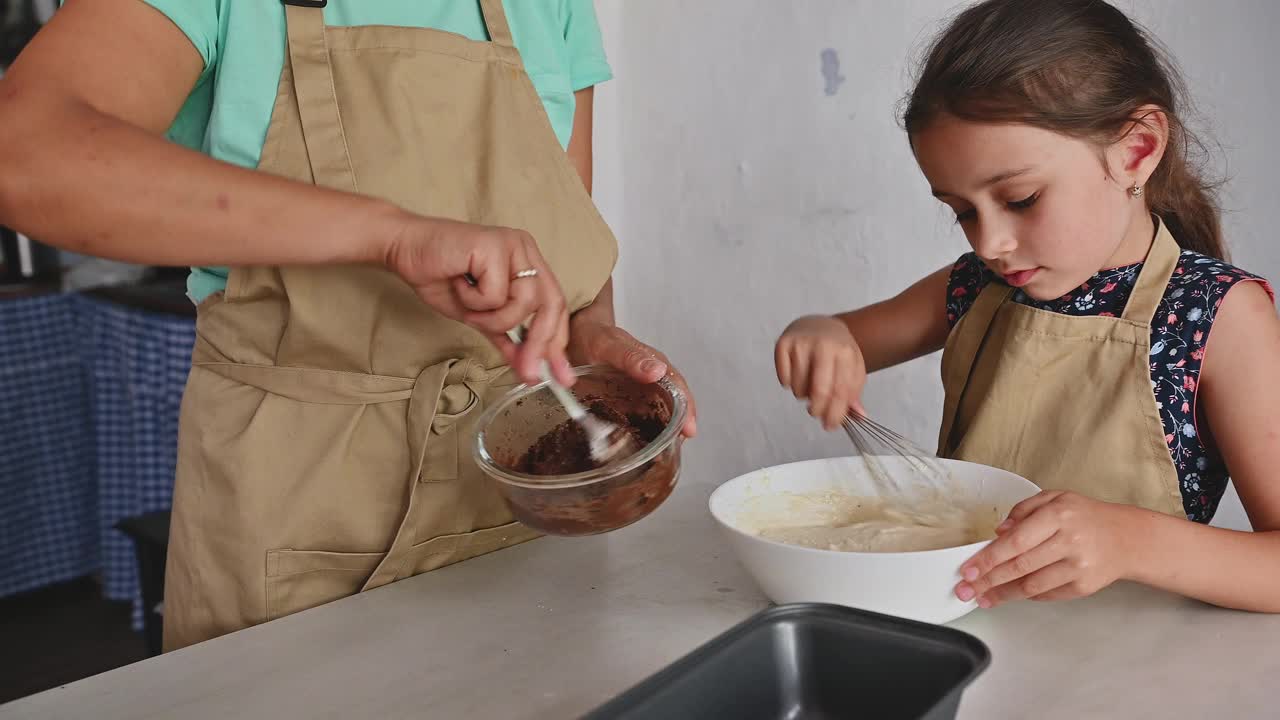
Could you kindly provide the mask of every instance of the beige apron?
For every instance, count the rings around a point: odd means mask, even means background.
[[[1045,489],[1071,490],[1104,501],[1125,503],[1185,518],[1176,469],[1169,454],[1151,382],[1150,327],[1181,251],[1161,222],[1151,249],[1121,317],[1068,316],[1013,303],[1011,287],[991,282],[955,327],[946,344],[942,362],[945,402],[938,454],[1001,468],[1020,474]]]
[[[405,283],[379,267],[257,267],[232,270],[225,296],[199,312],[193,364],[181,411],[178,469],[166,582],[165,647],[174,649],[527,540],[535,534],[515,522],[492,486],[472,461],[469,443],[483,406],[513,384],[498,353],[481,335],[428,309]],[[438,30],[382,26],[326,27],[321,8],[286,4],[288,54],[259,169],[296,180],[384,198],[420,214],[526,229],[535,237],[575,311],[591,302],[612,273],[617,246],[558,142],[513,43],[501,0],[480,0],[491,42],[478,42]]]

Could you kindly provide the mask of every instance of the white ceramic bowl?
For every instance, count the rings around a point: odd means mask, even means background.
[[[789,495],[834,492],[866,497],[880,497],[861,459],[853,457],[807,461],[760,470],[726,482],[713,493],[709,502],[711,513],[722,527],[740,561],[770,599],[777,603],[821,602],[838,604],[931,623],[945,623],[967,614],[977,605],[960,601],[954,594],[960,565],[990,541],[937,550],[893,553],[859,553],[807,548],[764,539],[745,529],[747,512],[754,516],[775,497],[781,508]],[[1012,473],[981,465],[943,459],[954,486],[947,495],[963,506],[989,508],[1001,518],[1016,504],[1040,491],[1036,485]],[[889,471],[904,458],[881,458]],[[905,490],[902,507],[910,507],[912,490]]]

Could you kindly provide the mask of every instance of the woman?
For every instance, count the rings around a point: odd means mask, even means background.
[[[664,357],[614,326],[610,280],[617,244],[590,201],[591,84],[609,78],[590,1],[403,3],[390,0],[69,0],[0,81],[1,222],[69,250],[141,263],[195,266],[188,289],[200,305],[193,367],[183,402],[166,593],[165,648],[177,648],[529,539],[473,464],[466,448],[481,408],[519,379],[533,381],[543,360],[567,383],[570,363],[609,363],[646,382],[672,371]],[[515,348],[503,334],[521,323],[528,327],[524,344]]]

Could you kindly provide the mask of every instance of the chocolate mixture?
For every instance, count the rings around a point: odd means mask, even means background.
[[[679,467],[679,440],[661,454],[638,468],[594,482],[567,487],[540,487],[517,484],[504,485],[502,491],[516,519],[538,531],[565,536],[586,535],[610,531],[627,525],[649,514],[669,496],[677,480]],[[591,458],[585,434],[573,420],[567,420],[542,436],[518,461],[509,467],[529,475],[556,476],[587,471],[597,467]],[[658,402],[625,414],[605,401],[593,397],[585,402],[592,413],[623,428],[631,434],[638,448],[649,446],[662,432],[670,421],[670,409]]]
[[[591,457],[587,436],[578,423],[572,420],[567,420],[539,438],[516,464],[515,469],[530,475],[553,476],[573,474],[588,471],[598,467]],[[589,411],[595,416],[618,426],[631,435],[636,448],[643,448],[656,439],[665,426],[665,422],[656,416],[624,415],[603,401],[597,400],[589,404]]]

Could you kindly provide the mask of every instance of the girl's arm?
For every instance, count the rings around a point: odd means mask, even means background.
[[[775,361],[779,382],[797,397],[808,401],[810,414],[819,419],[827,430],[835,430],[849,411],[864,413],[860,398],[868,373],[908,361],[942,348],[949,331],[945,308],[946,291],[950,268],[931,274],[891,299],[854,311],[834,316],[807,316],[794,321],[781,336],[775,348]]]
[[[1144,540],[1134,551],[1131,579],[1222,606],[1253,611],[1280,612],[1280,382],[1276,382],[1280,361],[1280,322],[1270,297],[1258,282],[1240,283],[1227,293],[1215,321],[1202,370],[1198,397],[1216,445],[1225,460],[1255,532],[1230,531],[1151,514],[1140,516],[1134,534]]]
[[[946,316],[946,292],[951,270],[949,266],[924,277],[893,298],[853,311],[834,316],[845,324],[861,350],[868,373],[898,365],[942,349],[950,331]]]

